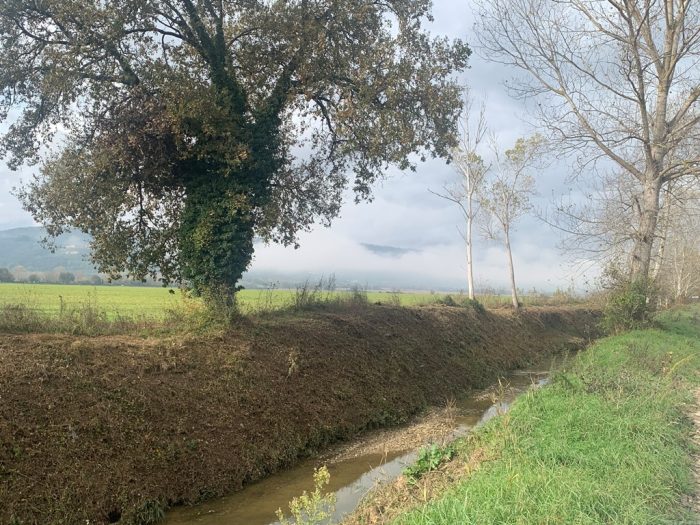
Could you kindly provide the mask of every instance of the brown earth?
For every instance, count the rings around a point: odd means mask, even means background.
[[[65,335],[0,335],[0,524],[149,524],[166,506],[191,503],[232,492],[298,460],[369,429],[403,422],[429,404],[439,404],[471,388],[483,388],[501,372],[523,366],[547,354],[582,344],[596,326],[597,314],[584,308],[530,308],[517,315],[507,310],[479,313],[470,309],[442,307],[406,308],[374,306],[353,310],[300,313],[247,319],[225,336],[194,338],[77,337]]]

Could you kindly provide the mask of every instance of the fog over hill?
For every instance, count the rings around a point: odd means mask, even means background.
[[[89,259],[89,249],[90,237],[82,232],[73,232],[62,235],[57,239],[54,253],[40,243],[45,236],[45,230],[40,227],[23,227],[4,230],[0,230],[0,267],[7,268],[18,273],[67,271],[84,276],[89,276],[97,273]],[[295,269],[273,271],[268,269],[258,270],[253,269],[245,274],[242,284],[247,288],[292,288],[307,282],[313,286],[323,279],[335,278],[336,286],[343,288],[358,286],[372,289],[439,290],[459,291],[464,285],[461,281],[448,277],[443,279],[417,274],[398,273],[381,269],[374,271],[363,269],[352,271],[345,270],[340,273],[312,271],[308,272]],[[382,258],[397,259],[409,254],[419,254],[421,250],[401,247],[362,243],[362,248]],[[257,243],[258,247],[263,248],[262,243]]]
[[[0,231],[0,267],[13,268],[20,266],[31,272],[48,272],[53,271],[57,268],[62,268],[70,272],[91,274],[96,272],[88,259],[89,253],[89,237],[79,232],[65,234],[57,239],[56,248],[53,253],[43,246],[41,242],[45,235],[45,230],[40,227],[25,227]]]

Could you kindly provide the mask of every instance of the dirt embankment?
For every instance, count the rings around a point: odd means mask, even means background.
[[[471,388],[485,386],[503,371],[525,365],[543,355],[583,343],[596,324],[596,314],[583,308],[530,308],[517,316],[508,311],[481,313],[462,308],[395,308],[378,306],[343,312],[307,313],[247,320],[225,337],[194,339],[143,339],[124,337],[80,337],[49,335],[0,335],[0,524],[59,524],[148,523],[168,505],[191,503],[232,492],[338,440],[348,439],[367,429],[405,421],[427,405],[440,403]]]

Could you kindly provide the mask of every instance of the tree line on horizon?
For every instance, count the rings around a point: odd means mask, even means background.
[[[59,267],[51,271],[29,271],[22,267],[10,268],[0,267],[0,283],[54,284],[67,284],[98,286],[106,285],[125,286],[159,286],[162,284],[157,281],[149,278],[145,281],[135,281],[126,279],[122,279],[118,281],[111,281],[97,274],[87,275],[81,272],[75,272],[66,270]]]

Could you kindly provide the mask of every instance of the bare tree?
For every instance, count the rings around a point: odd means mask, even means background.
[[[485,104],[481,102],[476,113],[474,109],[474,101],[468,88],[465,89],[463,111],[460,121],[460,134],[459,143],[452,153],[453,161],[460,178],[454,183],[445,185],[440,192],[430,190],[433,194],[456,204],[460,211],[465,223],[465,229],[459,231],[465,241],[467,256],[467,270],[468,292],[470,299],[475,299],[473,269],[473,225],[478,213],[478,208],[475,197],[481,188],[485,176],[489,168],[479,154],[479,150],[487,130],[487,126],[485,114]]]
[[[572,189],[570,193],[555,200],[554,213],[544,212],[539,217],[553,227],[570,235],[561,239],[559,246],[564,254],[574,260],[580,260],[581,257],[604,268],[629,268],[631,264],[630,255],[634,245],[641,212],[640,202],[643,189],[638,181],[617,170],[596,175],[595,179],[584,188]],[[661,242],[657,247],[658,252],[663,252],[663,247]]]
[[[518,67],[526,73],[510,85],[517,96],[536,99],[539,119],[550,132],[563,154],[577,154],[582,169],[589,168],[602,159],[639,185],[638,213],[618,218],[619,221],[636,221],[630,248],[630,275],[634,278],[649,278],[663,188],[672,181],[695,176],[700,165],[700,152],[691,146],[700,140],[700,114],[697,104],[700,93],[700,5],[689,0],[478,0],[480,15],[478,25],[479,40],[491,59]]]
[[[537,165],[541,156],[543,141],[542,136],[536,135],[529,138],[519,138],[513,148],[502,152],[493,136],[491,141],[494,159],[493,168],[490,175],[485,182],[479,196],[479,204],[487,214],[483,230],[487,238],[502,242],[506,250],[513,307],[517,310],[519,307],[511,245],[511,234],[517,221],[526,213],[532,209],[531,198],[534,194],[535,180],[528,172]]]
[[[560,242],[560,249],[574,259],[580,256],[599,263],[603,267],[622,268],[631,264],[629,257],[637,237],[642,209],[643,186],[640,182],[618,171],[599,174],[592,188],[563,197],[555,202],[555,213],[542,213],[539,217],[555,228],[570,234]],[[656,281],[666,256],[669,239],[674,237],[676,228],[682,227],[682,219],[690,220],[697,202],[699,179],[688,177],[674,180],[665,184],[659,200],[659,216],[655,236],[656,242],[652,257],[649,276],[651,281]]]
[[[663,227],[660,237],[659,248],[654,264],[654,277],[663,297],[670,301],[678,302],[686,299],[700,288],[700,212],[698,211],[700,202],[700,183],[675,185],[666,192],[661,212]]]

